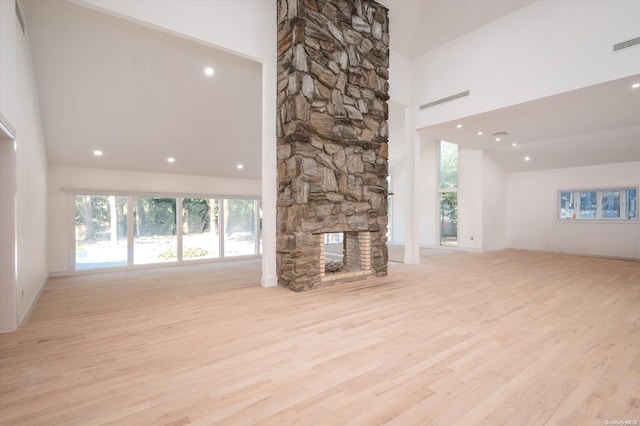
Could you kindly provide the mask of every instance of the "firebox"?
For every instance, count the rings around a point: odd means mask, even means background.
[[[327,238],[327,236],[333,236],[337,233],[331,233],[321,234],[320,243],[321,243],[319,261],[320,267],[321,281],[325,282],[365,276],[372,274],[371,265],[371,247],[370,232],[345,232],[337,234],[342,236],[341,242],[336,243]]]

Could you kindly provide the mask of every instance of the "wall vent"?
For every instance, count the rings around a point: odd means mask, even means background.
[[[613,46],[613,50],[614,52],[620,50],[640,44],[640,37],[636,37],[638,38],[631,39],[620,43],[618,43]]]
[[[464,92],[463,92],[443,98],[426,104],[420,105],[419,109],[422,110],[427,109],[432,107],[464,97],[468,96],[470,95],[470,91],[468,90]]]
[[[25,25],[21,11],[17,0],[15,0],[15,12],[22,31],[23,37],[25,34]]]

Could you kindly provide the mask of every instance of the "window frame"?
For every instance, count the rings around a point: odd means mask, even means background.
[[[555,216],[557,222],[570,223],[588,223],[592,222],[599,223],[607,222],[612,223],[638,223],[640,220],[636,212],[636,217],[628,218],[629,210],[627,204],[629,191],[636,191],[636,202],[637,204],[639,186],[627,185],[619,186],[589,188],[585,187],[568,189],[558,189],[556,196],[556,211]],[[596,212],[595,217],[580,217],[580,195],[585,193],[596,193]],[[608,217],[604,215],[603,195],[609,192],[619,192],[619,217]],[[573,201],[572,211],[571,217],[563,216],[563,194],[571,194]]]
[[[260,197],[244,196],[225,196],[205,194],[196,194],[186,193],[182,194],[166,193],[90,190],[81,189],[66,189],[65,191],[69,196],[73,213],[70,218],[71,230],[69,237],[70,249],[68,261],[69,267],[68,272],[73,275],[97,272],[142,269],[177,265],[201,263],[212,263],[233,260],[238,260],[261,257],[262,252],[262,231],[258,211],[261,201]],[[207,198],[217,200],[219,209],[220,219],[219,227],[223,230],[224,222],[224,213],[222,206],[225,200],[241,200],[254,201],[254,240],[255,250],[254,254],[238,255],[224,255],[224,235],[221,231],[218,236],[219,241],[220,255],[217,257],[197,259],[183,259],[183,236],[181,226],[177,226],[182,216],[182,206],[183,200],[189,198]],[[76,231],[75,210],[76,196],[106,196],[127,197],[127,247],[128,253],[126,265],[107,267],[85,268],[78,269],[76,254]],[[136,197],[151,197],[172,198],[176,199],[176,221],[177,259],[172,261],[147,263],[135,263],[134,248],[134,217],[133,210]]]
[[[448,245],[442,244],[442,199],[442,194],[452,193],[456,193],[456,202],[457,212],[459,215],[459,193],[458,189],[459,185],[460,171],[459,163],[460,157],[460,149],[459,144],[439,139],[437,149],[437,188],[436,192],[437,196],[437,207],[438,211],[436,216],[438,233],[438,248],[458,248],[460,243],[458,232],[458,218],[456,218],[456,241],[455,245]],[[443,187],[442,176],[442,149],[443,143],[457,146],[456,147],[456,185],[453,187]]]

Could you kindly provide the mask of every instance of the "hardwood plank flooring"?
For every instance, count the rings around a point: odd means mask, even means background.
[[[286,425],[290,424],[495,425],[601,425],[614,420],[640,421],[640,262],[508,250],[484,254],[456,252],[423,257],[420,265],[392,264],[387,277],[296,293],[283,288],[260,289],[260,260],[55,278],[50,280],[27,324],[14,333],[0,335],[0,424],[5,425]]]

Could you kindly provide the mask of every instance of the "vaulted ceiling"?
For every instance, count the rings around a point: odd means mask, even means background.
[[[190,40],[153,29],[62,0],[29,0],[24,2],[41,107],[49,163],[58,165],[257,179],[261,177],[260,145],[261,141],[261,64]],[[204,72],[205,67],[213,67],[215,74],[209,77]],[[100,158],[93,156],[94,149],[104,152]],[[176,162],[168,163],[168,157],[173,157]],[[238,164],[245,166],[241,171],[236,168]]]
[[[63,0],[23,0],[39,95],[49,162],[55,165],[257,179],[261,178],[261,64],[198,42],[137,24]],[[640,160],[640,90],[630,90],[631,83],[640,81],[640,76],[612,82],[423,129],[424,140],[445,139],[465,147],[485,149],[507,171],[516,171],[568,167],[609,162]],[[532,0],[380,0],[390,11],[391,49],[412,57],[452,40],[530,4]],[[402,161],[403,140],[391,140],[391,162],[396,165]],[[391,126],[404,126],[392,116],[401,109],[391,103]],[[507,131],[507,136],[496,142],[492,134]],[[209,66],[215,69],[213,77],[205,76],[204,69]],[[522,162],[523,155],[530,155],[536,161]],[[101,157],[93,156],[94,149],[104,151]],[[477,135],[478,130],[485,132],[481,139]]]

